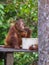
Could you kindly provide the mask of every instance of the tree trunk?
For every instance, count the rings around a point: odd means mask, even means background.
[[[49,65],[49,0],[38,0],[38,13],[39,11],[38,18],[39,16],[38,25],[38,34],[39,40],[38,38],[39,42],[39,61],[38,65]]]

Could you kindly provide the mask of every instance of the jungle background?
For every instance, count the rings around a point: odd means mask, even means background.
[[[28,27],[29,26],[32,31],[32,36],[31,37],[35,38],[38,37],[38,34],[37,34],[38,33],[37,30],[38,30],[38,0],[0,0],[0,45],[3,45],[4,44],[4,40],[8,32],[10,25],[13,21],[16,20],[20,18],[24,19],[24,21]],[[14,65],[37,65],[37,62],[36,62],[38,60],[38,53],[37,52],[36,53],[34,52],[33,53],[24,53],[24,52],[14,53],[14,58],[15,60],[14,60]],[[0,61],[0,65],[3,65],[3,61]],[[34,62],[34,61],[36,61]],[[36,63],[35,62],[36,62]]]

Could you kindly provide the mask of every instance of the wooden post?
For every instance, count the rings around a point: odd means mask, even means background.
[[[38,0],[38,11],[39,15],[38,13],[38,20],[39,18],[38,23],[38,31],[39,43],[39,61],[38,65],[49,65],[49,0]]]
[[[13,65],[14,60],[13,53],[6,53],[4,63],[4,65]]]

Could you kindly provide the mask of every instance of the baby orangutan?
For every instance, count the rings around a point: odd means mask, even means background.
[[[13,48],[20,49],[22,44],[22,39],[23,37],[28,38],[29,38],[31,34],[31,30],[27,27],[26,28],[22,19],[19,19],[15,24],[11,26],[5,40],[5,44],[4,47],[7,48]]]

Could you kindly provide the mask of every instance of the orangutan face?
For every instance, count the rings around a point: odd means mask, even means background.
[[[17,21],[15,25],[18,30],[23,31],[25,27],[24,24],[23,20],[21,19]]]

